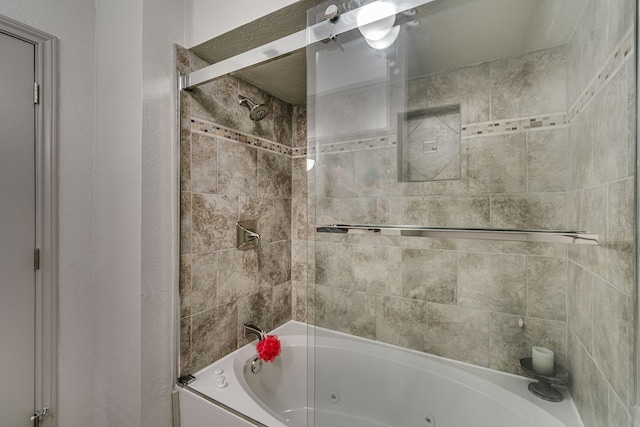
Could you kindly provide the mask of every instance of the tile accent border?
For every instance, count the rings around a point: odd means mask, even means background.
[[[266,151],[278,154],[281,154],[292,157],[301,157],[306,156],[307,147],[291,147],[266,139],[243,133],[215,123],[192,116],[190,120],[190,128],[192,132],[207,135],[223,138],[232,141],[251,146]]]
[[[322,154],[326,153],[349,152],[362,151],[393,147],[397,145],[397,137],[395,135],[378,136],[367,138],[357,139],[340,142],[316,145],[309,147],[308,155],[316,155],[318,152]]]
[[[567,112],[560,112],[520,118],[514,118],[465,124],[461,125],[461,138],[470,138],[483,136],[520,133],[532,130],[539,130],[567,126],[588,106],[591,101],[604,87],[613,76],[619,71],[634,52],[634,35],[633,30],[629,30],[625,35],[600,71],[591,81]],[[397,144],[397,139],[395,135],[374,138],[333,143],[321,146],[320,153],[325,153],[357,151],[389,147]],[[316,153],[317,147],[311,147],[308,154],[312,155]]]
[[[634,52],[634,34],[631,29],[623,38],[600,71],[592,80],[567,112],[550,113],[534,116],[464,124],[461,127],[461,138],[470,138],[483,136],[521,133],[531,130],[539,130],[567,126],[586,108],[594,97],[621,68]],[[216,136],[255,147],[263,150],[296,158],[304,158],[308,154],[312,156],[317,154],[361,151],[393,147],[397,145],[397,138],[395,133],[384,136],[378,136],[310,146],[311,147],[291,147],[248,134],[242,133],[203,119],[191,117],[191,128],[192,132]]]
[[[519,133],[532,129],[541,129],[564,126],[568,124],[567,114],[563,112],[520,118],[514,118],[492,121],[467,124],[461,126],[461,137],[466,138],[477,136],[481,136],[502,134]]]
[[[569,123],[576,118],[589,104],[596,94],[600,92],[607,83],[622,67],[626,63],[627,59],[631,58],[634,51],[634,33],[632,29],[627,32],[608,59],[600,71],[591,81],[576,100],[567,113]]]
[[[479,136],[521,133],[530,130],[539,130],[551,128],[558,128],[568,125],[567,114],[563,112],[514,119],[513,118],[500,120],[467,124],[461,126],[461,138],[465,139]],[[319,145],[319,153],[353,152],[393,147],[397,145],[397,137],[394,132],[393,134],[362,139],[350,140],[342,142],[328,143],[323,145]],[[309,147],[308,155],[312,155],[318,154],[318,146]]]

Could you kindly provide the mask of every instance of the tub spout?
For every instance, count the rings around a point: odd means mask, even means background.
[[[260,328],[252,324],[246,323],[243,326],[244,332],[244,336],[245,338],[251,335],[256,336],[258,340],[258,341],[262,341],[262,339],[266,336],[266,332]]]

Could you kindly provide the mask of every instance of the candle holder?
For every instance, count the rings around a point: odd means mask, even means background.
[[[539,381],[528,384],[528,388],[531,393],[537,397],[550,402],[561,402],[563,399],[561,392],[554,388],[553,385],[567,385],[570,377],[568,370],[556,363],[554,363],[554,373],[550,376],[542,375],[535,372],[532,365],[532,358],[529,357],[520,359],[521,369],[525,376]]]

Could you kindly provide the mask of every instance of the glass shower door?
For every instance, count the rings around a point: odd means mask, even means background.
[[[309,222],[317,230],[309,247],[309,312],[312,369],[309,384],[311,413],[309,425],[390,426],[430,425],[428,419],[448,425],[459,405],[474,405],[471,384],[449,389],[448,382],[490,381],[477,372],[536,376],[529,364],[533,346],[553,350],[557,367],[549,381],[557,385],[565,404],[576,406],[580,417],[568,421],[526,390],[528,381],[516,378],[513,388],[524,387],[522,394],[503,394],[510,386],[490,386],[485,394],[491,401],[540,403],[541,413],[523,418],[531,427],[558,425],[632,425],[635,390],[635,157],[635,4],[630,1],[435,0],[426,2],[354,0],[315,7],[308,14],[310,40],[322,29],[327,37],[307,47]],[[497,417],[520,426],[515,408],[514,415],[475,413],[474,426],[496,426]],[[425,388],[423,370],[443,380],[437,390]],[[454,406],[436,405],[441,394]],[[565,372],[573,379],[568,389],[562,384]],[[473,377],[457,376],[461,371],[474,372]]]

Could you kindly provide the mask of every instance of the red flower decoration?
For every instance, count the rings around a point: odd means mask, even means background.
[[[281,344],[279,340],[276,336],[272,335],[267,335],[264,339],[257,343],[256,348],[258,355],[258,357],[266,362],[270,362],[280,355],[281,351]]]

